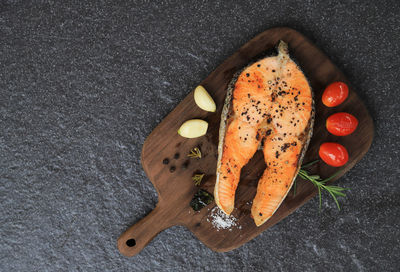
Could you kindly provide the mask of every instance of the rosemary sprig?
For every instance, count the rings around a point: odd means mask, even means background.
[[[304,169],[309,167],[319,162],[319,160],[315,160],[313,161],[308,163],[302,166],[301,169]],[[296,195],[297,187],[297,181],[295,178],[293,186],[294,195]]]
[[[196,158],[201,159],[202,156],[201,153],[200,149],[197,147],[196,147],[192,149],[188,155],[188,157],[192,158]]]
[[[338,172],[328,178],[324,179],[323,179],[318,175],[312,175],[307,172],[308,171],[303,168],[306,168],[318,162],[318,160],[311,162],[302,166],[298,174],[302,179],[307,180],[311,182],[316,186],[318,190],[319,200],[319,207],[321,210],[322,204],[322,196],[321,191],[324,190],[328,192],[331,195],[335,202],[339,210],[340,210],[340,206],[337,197],[341,196],[344,197],[345,195],[344,191],[348,190],[348,188],[345,188],[333,185],[326,185],[326,183],[333,179],[335,177],[340,173]],[[295,185],[294,190],[294,195],[296,191],[296,184],[293,185]]]
[[[192,179],[195,183],[194,182],[195,186],[199,186],[200,185],[202,180],[204,176],[204,174],[195,174],[192,178]]]
[[[306,164],[301,167],[303,169],[307,168],[319,162],[319,160],[315,160]]]

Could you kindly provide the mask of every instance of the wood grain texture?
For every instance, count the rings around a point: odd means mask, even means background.
[[[312,184],[298,179],[296,196],[290,192],[276,213],[263,226],[257,227],[250,216],[251,202],[255,195],[258,180],[265,167],[262,152],[257,152],[253,159],[242,170],[241,179],[236,194],[235,208],[232,215],[237,218],[241,229],[235,227],[230,230],[216,230],[207,219],[215,203],[213,203],[199,212],[193,212],[189,204],[194,194],[198,189],[190,179],[195,172],[202,172],[206,174],[200,187],[212,193],[214,189],[217,155],[218,133],[222,108],[227,86],[234,73],[264,53],[274,48],[280,39],[288,43],[291,57],[299,64],[312,86],[316,108],[316,116],[313,136],[305,157],[304,163],[318,158],[318,148],[322,142],[330,141],[339,142],[347,148],[349,153],[349,162],[340,168],[341,172],[335,179],[337,179],[354,166],[367,152],[372,142],[374,129],[372,120],[367,110],[348,81],[338,68],[320,50],[301,34],[290,28],[273,28],[261,33],[247,43],[224,62],[201,83],[213,97],[217,105],[217,113],[208,113],[197,107],[194,101],[192,92],[158,125],[145,141],[142,152],[142,164],[146,173],[158,192],[159,199],[155,210],[121,235],[118,240],[118,248],[123,255],[132,256],[140,252],[157,233],[173,225],[184,225],[200,240],[211,249],[217,251],[228,251],[238,247],[255,237],[263,231],[277,223],[316,195],[316,190]],[[352,135],[340,137],[329,134],[325,127],[325,119],[332,114],[341,111],[349,112],[358,118],[359,126]],[[343,104],[334,108],[327,108],[321,102],[322,93],[325,87],[335,81],[343,81],[349,85],[349,96]],[[208,135],[195,139],[185,139],[175,133],[183,122],[193,118],[200,118],[209,122]],[[314,166],[313,172],[318,173],[323,177],[327,177],[339,170],[321,162]],[[200,146],[203,156],[202,160],[190,159],[186,156],[192,148]],[[136,244],[130,247],[125,242],[130,239],[135,239]],[[165,157],[170,159],[168,166],[162,162]],[[177,168],[174,172],[170,172],[171,165]],[[189,160],[187,169],[181,166]],[[180,154],[179,159],[173,159],[176,153]]]

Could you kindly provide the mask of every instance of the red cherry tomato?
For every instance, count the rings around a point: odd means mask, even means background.
[[[348,160],[348,153],[345,147],[337,143],[329,142],[325,143],[324,143],[320,146],[319,153],[320,158],[327,164],[334,167],[338,167],[342,166],[346,164]]]
[[[348,113],[343,112],[339,112],[329,116],[326,122],[326,127],[329,132],[334,135],[339,136],[345,136],[350,134],[354,132],[358,125],[358,121],[357,118],[352,115]]]
[[[341,82],[335,82],[331,84],[325,89],[325,90],[322,96],[322,101],[325,106],[330,107],[334,107],[339,105],[344,101],[345,101],[348,96],[348,87],[345,83]]]

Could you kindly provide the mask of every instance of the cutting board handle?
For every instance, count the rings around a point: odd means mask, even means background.
[[[135,224],[129,228],[118,238],[117,245],[118,248],[121,253],[126,256],[131,257],[139,253],[157,234],[166,229],[174,225],[174,220],[175,214],[167,211],[170,211],[157,205],[155,209],[151,211],[148,215]]]

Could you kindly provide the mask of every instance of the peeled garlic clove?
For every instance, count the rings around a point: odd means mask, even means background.
[[[196,138],[202,136],[206,134],[208,128],[208,124],[206,121],[198,119],[194,119],[186,121],[182,124],[178,131],[178,134],[186,138]]]
[[[213,112],[217,111],[216,110],[216,105],[214,101],[210,95],[203,86],[199,85],[200,86],[197,86],[194,92],[194,99],[197,106],[206,111]]]

